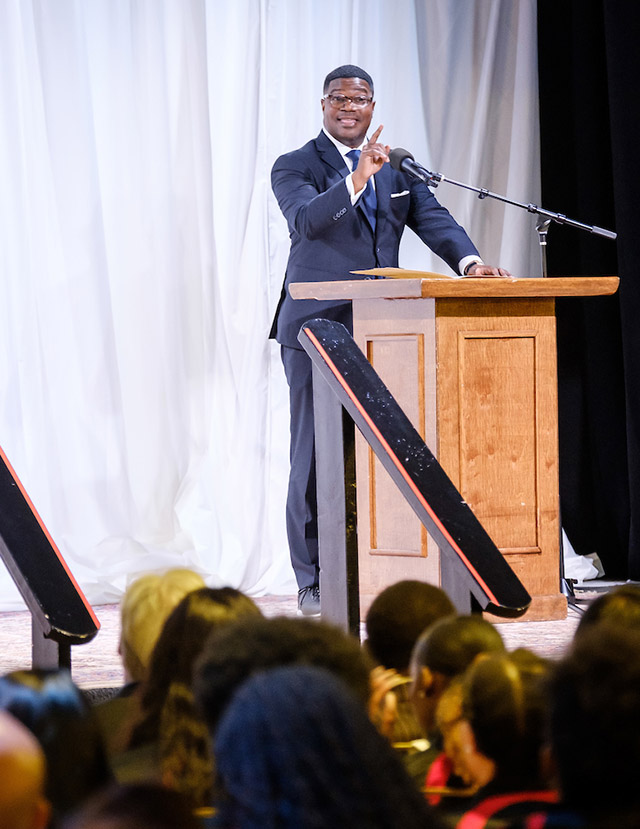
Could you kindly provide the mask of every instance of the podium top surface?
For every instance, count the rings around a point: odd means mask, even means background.
[[[393,268],[353,271],[359,274],[380,277],[376,279],[361,279],[318,282],[292,283],[289,287],[291,298],[298,299],[335,300],[364,299],[472,298],[497,298],[506,297],[519,298],[611,295],[617,291],[619,283],[618,276],[574,276],[546,278],[493,278],[487,277],[457,278],[439,274]]]

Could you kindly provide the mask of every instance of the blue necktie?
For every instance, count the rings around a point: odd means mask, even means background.
[[[370,178],[366,187],[358,203],[362,208],[369,223],[375,233],[376,221],[377,201],[376,194]],[[353,170],[356,169],[360,155],[360,150],[355,149],[348,152],[347,155],[353,162]]]

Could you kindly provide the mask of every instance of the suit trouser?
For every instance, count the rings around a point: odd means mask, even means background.
[[[281,345],[281,356],[290,392],[290,473],[286,509],[286,525],[292,565],[295,573],[299,588],[317,584],[319,576],[318,559],[317,503],[316,494],[314,420],[312,378],[312,363],[305,351]]]

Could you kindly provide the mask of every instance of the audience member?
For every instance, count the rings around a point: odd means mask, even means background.
[[[229,587],[217,589],[201,588],[186,595],[168,617],[151,656],[147,679],[141,689],[141,715],[132,732],[128,750],[113,761],[120,782],[160,781],[188,796],[195,806],[207,806],[210,802],[213,770],[207,729],[194,707],[192,687],[193,667],[209,635],[214,631],[242,617],[260,617],[260,611],[252,600],[239,591]]]
[[[478,615],[463,615],[441,619],[424,631],[416,643],[412,653],[410,671],[412,682],[410,694],[412,703],[423,733],[431,743],[427,751],[419,752],[407,759],[408,770],[421,785],[436,786],[436,782],[425,778],[432,764],[443,751],[442,736],[437,727],[436,714],[438,703],[452,680],[463,673],[480,653],[505,653],[504,643],[498,631],[492,624]],[[437,787],[442,788],[445,784],[446,763],[442,757],[434,771],[437,775]],[[451,788],[460,788],[461,781],[452,779],[448,782]]]
[[[550,694],[550,737],[563,805],[574,814],[574,826],[580,818],[588,827],[630,827],[640,825],[640,790],[637,779],[640,765],[640,628],[615,620],[586,626],[576,638],[569,653],[558,665],[552,675]]]
[[[449,810],[464,809],[465,804],[460,805],[459,798],[473,795],[477,789],[464,764],[463,747],[460,738],[460,729],[462,724],[463,700],[463,675],[452,678],[442,693],[437,704],[435,716],[435,725],[442,751],[430,765],[425,783],[428,802],[445,807],[449,804]]]
[[[93,712],[67,671],[24,670],[11,673],[0,678],[0,709],[9,712],[31,731],[40,744],[44,752],[47,770],[45,792],[56,816],[62,816],[73,810],[87,798],[112,780],[100,732],[93,716]]]
[[[202,824],[194,814],[187,799],[179,793],[158,784],[142,783],[136,784],[113,786],[90,799],[72,818],[65,822],[63,829],[201,829]]]
[[[191,570],[176,567],[161,574],[152,573],[141,576],[129,585],[121,601],[120,607],[121,629],[119,651],[121,655],[125,674],[125,683],[139,683],[146,679],[151,654],[166,620],[171,612],[188,593],[206,586],[202,577]]]
[[[366,616],[366,644],[375,662],[387,668],[396,670],[399,674],[407,674],[414,645],[422,633],[431,625],[439,619],[456,614],[456,609],[447,595],[442,589],[428,583],[415,580],[404,580],[387,587],[378,594],[372,603]]]
[[[411,657],[412,697],[422,726],[427,737],[433,733],[437,703],[444,690],[454,677],[461,675],[481,653],[504,653],[505,649],[501,636],[495,626],[478,615],[464,615],[444,619],[435,623],[422,634],[416,643]]]
[[[591,602],[580,619],[575,635],[577,637],[592,626],[606,622],[620,626],[630,627],[640,629],[640,586],[625,584],[611,590],[599,596]]]
[[[548,699],[546,687],[551,663],[521,648],[510,654],[493,654],[479,657],[465,673],[462,683],[462,718],[456,726],[458,746],[454,761],[467,781],[479,788],[474,801],[456,825],[458,829],[483,826],[490,820],[508,822],[523,818],[533,812],[543,812],[547,805],[557,803],[558,796],[543,775],[542,756]]]
[[[244,680],[256,673],[267,669],[289,665],[312,665],[324,668],[340,677],[365,707],[369,702],[371,662],[362,649],[358,640],[334,626],[307,618],[242,618],[211,635],[205,646],[197,668],[194,683],[196,698],[210,729],[214,732],[218,721],[233,694]]]
[[[51,809],[49,802],[45,796],[46,762],[41,746],[31,732],[15,718],[5,711],[0,711],[0,829],[44,829],[48,824]]]
[[[109,757],[124,750],[130,737],[129,729],[138,714],[139,696],[136,692],[142,682],[146,679],[150,656],[167,617],[184,596],[193,590],[202,588],[206,585],[200,575],[187,569],[175,568],[160,574],[151,573],[139,577],[127,588],[120,605],[121,630],[119,648],[124,670],[125,685],[116,696],[95,706],[95,712]]]
[[[214,740],[219,779],[226,797],[221,802],[216,825],[236,829],[255,829],[312,827],[316,829],[355,826],[361,828],[429,827],[436,825],[427,805],[406,774],[398,757],[368,719],[361,701],[356,699],[340,679],[326,670],[315,667],[297,665],[267,671],[250,677],[233,696],[220,719]]]
[[[366,616],[366,647],[377,664],[386,670],[383,679],[390,693],[385,701],[392,706],[391,725],[388,736],[394,745],[408,755],[413,754],[424,740],[409,698],[409,664],[412,650],[420,634],[436,620],[455,614],[455,607],[445,592],[437,586],[415,580],[403,580],[386,588],[376,596]]]

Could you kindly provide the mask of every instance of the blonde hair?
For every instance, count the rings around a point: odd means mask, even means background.
[[[185,568],[174,568],[162,574],[146,574],[135,580],[127,589],[122,599],[120,608],[121,626],[120,651],[125,671],[129,679],[133,681],[145,680],[151,654],[165,622],[171,612],[188,593],[206,586],[203,578],[198,574]]]

